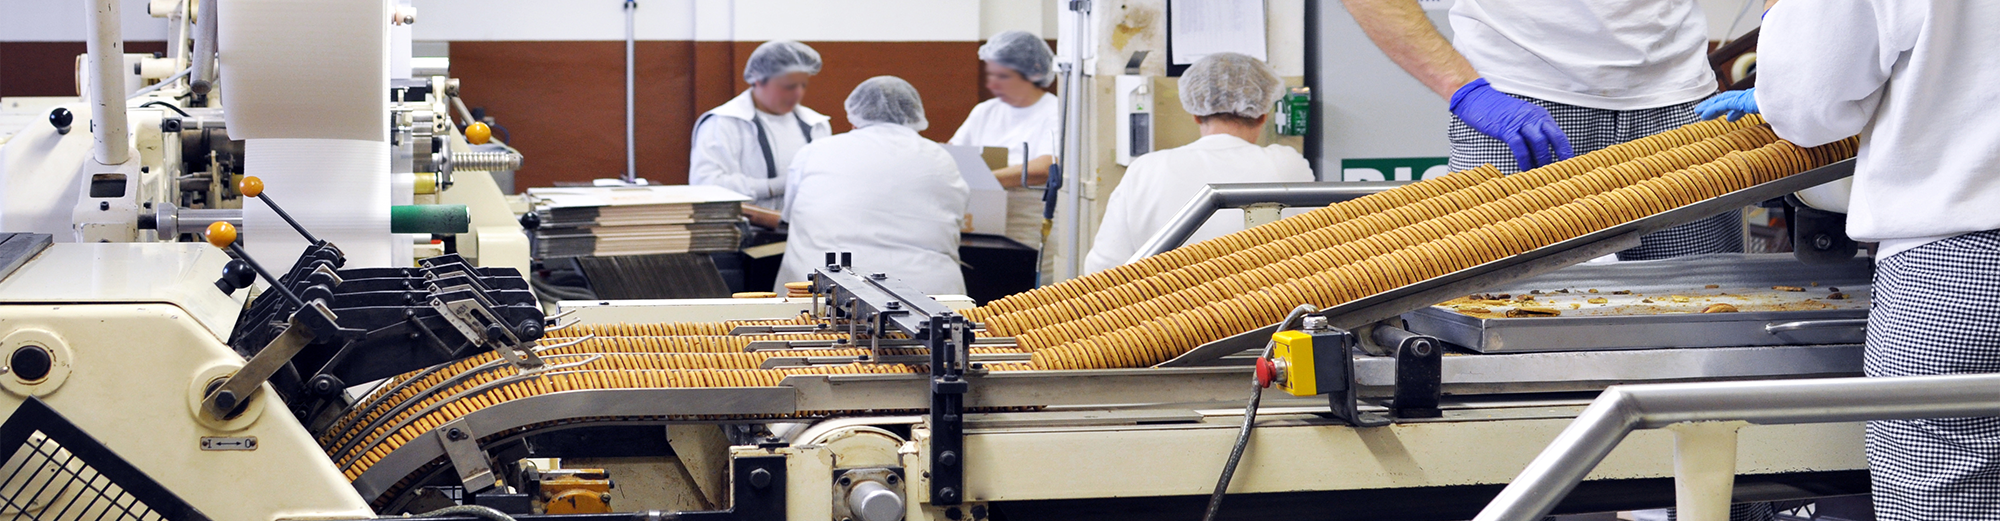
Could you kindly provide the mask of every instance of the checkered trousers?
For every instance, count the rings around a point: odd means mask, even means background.
[[[1878,261],[1865,349],[1865,372],[1872,377],[2000,372],[2000,229],[1963,235],[1914,248]],[[1871,421],[1866,432],[1876,518],[1887,521],[2000,520],[2000,417]]]
[[[1514,96],[1547,109],[1568,138],[1576,155],[1587,153],[1696,122],[1700,119],[1692,109],[1699,101],[1656,108],[1624,111],[1587,108],[1520,96]],[[1742,215],[1739,211],[1726,213],[1643,236],[1640,245],[1618,253],[1620,260],[1650,260],[1702,254],[1744,251]],[[1451,146],[1450,168],[1456,172],[1489,163],[1504,173],[1518,173],[1518,163],[1505,142],[1476,131],[1454,115],[1448,129]]]

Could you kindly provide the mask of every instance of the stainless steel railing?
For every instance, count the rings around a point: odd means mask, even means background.
[[[1171,224],[1146,242],[1127,262],[1133,262],[1178,248],[1219,209],[1242,208],[1262,204],[1275,204],[1288,207],[1302,207],[1325,206],[1406,185],[1409,181],[1385,182],[1244,183],[1238,184],[1211,184],[1193,198],[1176,216]]]
[[[1794,424],[1958,417],[2000,416],[2000,374],[1879,378],[1852,378],[1615,386],[1606,390],[1476,517],[1474,521],[1535,521],[1543,518],[1634,429],[1672,428],[1676,433],[1675,472],[1679,518],[1688,521],[1726,520],[1734,473],[1736,429],[1748,424]]]

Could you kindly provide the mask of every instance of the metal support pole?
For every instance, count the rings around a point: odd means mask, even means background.
[[[1678,519],[1689,521],[1729,521],[1737,454],[1738,431],[1749,423],[1738,421],[1726,422],[1696,422],[1676,424],[1666,427],[1675,434],[1674,454],[1676,505]]]
[[[628,184],[636,183],[637,177],[636,173],[635,122],[635,100],[634,91],[635,63],[635,44],[636,40],[635,21],[637,4],[636,0],[624,0],[625,26],[625,139],[627,168],[621,178]]]
[[[124,62],[119,0],[91,0],[87,6],[86,18],[93,32],[87,44],[90,84],[89,98],[92,109],[93,156],[96,162],[103,165],[120,165],[130,160],[130,146],[124,82],[121,72]]]
[[[191,91],[199,95],[204,95],[210,92],[216,79],[216,61],[218,26],[217,0],[200,0],[199,7],[196,13],[196,28],[194,36],[194,53],[190,59],[193,72],[189,79]]]

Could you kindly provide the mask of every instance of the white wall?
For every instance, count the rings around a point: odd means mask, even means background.
[[[758,41],[776,39],[823,41],[976,41],[1005,30],[1025,30],[1053,38],[1059,0],[639,0],[634,32],[642,40]],[[507,40],[511,41],[622,40],[624,36],[623,0],[412,0],[419,13],[413,37],[421,41]],[[82,2],[71,0],[0,0],[0,41],[83,41],[87,33]],[[125,39],[154,42],[166,39],[166,21],[146,15],[147,0],[122,0]]]
[[[1697,0],[1707,15],[1707,22],[1711,40],[1726,40],[1733,39],[1759,26],[1764,0]],[[1732,21],[1736,26],[1733,32],[1729,32]]]
[[[31,41],[76,42],[85,40],[89,30],[85,20],[85,2],[73,0],[0,0],[0,41]],[[121,22],[124,39],[131,41],[164,41],[167,37],[167,20],[150,17],[146,11],[148,2],[144,0],[121,0]]]
[[[979,0],[847,0],[836,2],[813,0],[640,0],[636,13],[635,32],[640,40],[757,41],[779,39],[818,41],[967,41],[979,38],[981,7]],[[620,0],[597,0],[554,2],[543,0],[414,0],[420,17],[414,38],[424,41],[506,40],[519,41],[571,40],[622,40],[624,36],[624,3]]]

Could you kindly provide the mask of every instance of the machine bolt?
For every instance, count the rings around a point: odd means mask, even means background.
[[[955,507],[950,507],[945,510],[945,518],[955,521],[960,520],[963,516],[959,508]],[[951,488],[944,488],[939,493],[940,499],[946,501],[955,501],[957,494],[955,490]]]
[[[182,121],[178,118],[164,118],[161,123],[161,128],[163,132],[178,132],[182,130]]]
[[[485,333],[488,339],[496,341],[503,339],[505,334],[505,328],[497,324],[487,326]]]
[[[969,508],[971,514],[974,519],[983,519],[987,517],[987,510],[984,504],[979,505],[974,505]]]
[[[895,485],[899,484],[901,480],[896,474],[891,474],[886,477],[886,482],[890,485]]]
[[[887,309],[894,310],[902,308],[900,301],[891,301],[886,304]]]
[[[100,211],[109,211],[109,202],[100,202]]]
[[[232,410],[236,408],[238,400],[234,392],[226,390],[217,392],[215,398],[215,402],[219,409],[225,410]]]
[[[1822,250],[1830,249],[1833,244],[1833,240],[1829,235],[1823,234],[1819,234],[1814,237],[1813,243],[1815,248]]]
[[[601,502],[607,505],[611,503],[611,495],[607,493],[603,494],[600,494],[599,498]]]
[[[1321,331],[1328,328],[1326,317],[1314,315],[1308,315],[1303,320],[1303,329],[1310,331]]]
[[[1414,341],[1411,346],[1413,353],[1418,356],[1429,356],[1431,353],[1434,346],[1432,342],[1419,339],[1421,340]]]
[[[462,441],[468,438],[467,434],[459,428],[454,427],[447,430],[446,435],[447,439],[453,441]]]
[[[887,276],[886,273],[877,272],[870,275],[871,278],[877,280],[886,280]]]
[[[953,451],[948,450],[941,453],[938,458],[939,465],[947,466],[955,466],[958,461],[958,455]]]
[[[772,475],[768,470],[761,468],[752,470],[749,476],[749,481],[753,488],[759,489],[763,489],[769,486],[772,480]]]
[[[852,486],[853,481],[850,477],[846,476],[842,476],[839,480],[839,485],[843,487]]]

